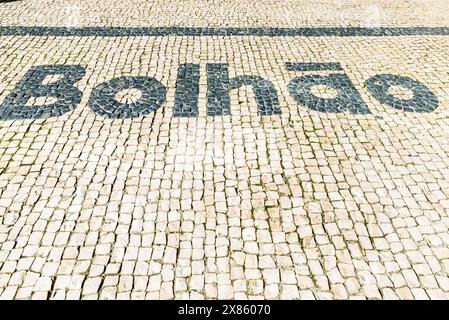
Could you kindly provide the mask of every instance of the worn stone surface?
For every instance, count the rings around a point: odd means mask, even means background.
[[[219,1],[165,1],[111,0],[95,1],[29,0],[0,4],[0,299],[253,299],[449,299],[449,61],[448,2],[435,0],[365,1]],[[430,30],[415,27],[442,27]]]

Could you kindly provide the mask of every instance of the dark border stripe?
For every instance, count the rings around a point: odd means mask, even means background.
[[[290,71],[312,71],[333,70],[343,70],[340,64],[341,63],[336,62],[318,63],[310,62],[312,63],[296,63],[286,62],[285,65],[287,70]]]
[[[326,37],[337,36],[342,37],[365,36],[412,36],[435,35],[449,35],[449,27],[381,27],[377,28],[355,27],[329,27],[307,28],[208,28],[186,27],[85,27],[77,28],[55,27],[48,27],[0,26],[0,36],[56,36],[60,37],[79,36],[84,37],[88,36],[109,37],[144,36],[256,36],[279,37],[292,37],[296,36],[315,37]]]

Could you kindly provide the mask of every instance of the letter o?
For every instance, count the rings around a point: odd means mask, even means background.
[[[369,78],[366,82],[369,92],[380,102],[391,106],[396,109],[408,112],[430,112],[438,107],[438,98],[429,88],[420,82],[410,78],[402,76],[389,74],[380,74]],[[406,88],[413,92],[413,99],[400,99],[387,91],[393,86],[398,86]]]
[[[89,107],[98,115],[108,118],[119,119],[134,118],[144,116],[159,108],[165,100],[166,94],[166,89],[160,82],[153,78],[142,76],[134,76],[132,77],[119,77],[103,83],[97,86],[93,91],[88,103]],[[142,94],[138,100],[129,104],[120,102],[115,99],[115,95],[120,91],[133,88],[139,90]]]

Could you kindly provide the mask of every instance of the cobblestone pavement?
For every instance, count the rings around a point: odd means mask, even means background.
[[[0,297],[4,299],[264,299],[448,299],[449,289],[449,2],[437,0],[304,1],[232,0],[197,1],[91,0],[87,1],[29,0],[0,3]]]

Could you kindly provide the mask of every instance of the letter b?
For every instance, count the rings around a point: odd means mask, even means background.
[[[45,66],[33,66],[24,76],[13,91],[7,96],[0,108],[0,120],[12,120],[35,119],[55,117],[66,113],[74,109],[81,102],[81,92],[73,85],[83,77],[85,73],[84,68],[78,65],[47,65]],[[53,103],[38,105],[27,106],[29,99],[33,98],[46,97],[52,97],[58,99]],[[62,78],[52,81],[45,82],[46,77],[60,74]]]

